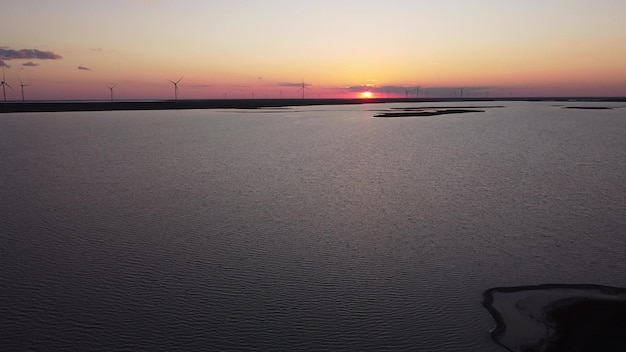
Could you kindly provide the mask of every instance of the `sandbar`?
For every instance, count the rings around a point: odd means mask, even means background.
[[[510,351],[517,352],[528,352],[532,351],[555,352],[575,351],[584,352],[598,351],[609,352],[626,351],[626,288],[595,285],[580,285],[549,284],[545,285],[491,288],[483,293],[483,304],[491,314],[496,322],[496,326],[491,335],[494,341]]]

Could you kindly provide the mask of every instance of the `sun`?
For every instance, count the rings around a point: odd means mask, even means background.
[[[372,92],[368,91],[364,92],[362,94],[363,99],[364,98],[371,98],[373,96]]]

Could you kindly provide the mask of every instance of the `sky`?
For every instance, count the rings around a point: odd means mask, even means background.
[[[302,98],[302,85],[306,98],[361,97],[368,90],[375,97],[416,97],[418,85],[420,97],[496,97],[519,96],[626,96],[626,0],[384,0],[220,0],[12,0],[3,2],[0,59],[6,81],[13,89],[7,89],[7,99],[21,99],[22,88],[26,100],[110,100],[112,84],[114,99],[174,99],[174,86],[170,81],[178,81],[179,99]]]

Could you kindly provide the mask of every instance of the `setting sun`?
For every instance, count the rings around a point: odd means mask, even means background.
[[[368,91],[364,92],[362,94],[363,99],[364,98],[371,98],[373,96],[372,92]]]

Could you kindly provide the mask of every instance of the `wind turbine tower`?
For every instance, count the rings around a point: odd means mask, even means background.
[[[460,92],[460,98],[463,99],[463,95],[465,87],[461,87],[463,88],[458,88],[458,89]]]
[[[113,88],[115,88],[117,84],[115,84],[108,86],[107,84],[108,89],[109,87],[110,93],[110,98],[112,102],[113,100],[113,96],[114,98],[113,92]]]
[[[301,90],[302,94],[302,99],[305,99],[305,90],[308,90],[309,89],[306,85],[302,79],[302,83],[300,89],[298,91],[300,92]]]
[[[175,99],[177,102],[178,96],[178,84],[182,79],[184,77],[182,77],[178,79],[180,80],[175,81],[169,80],[167,81],[171,82],[174,86]]]
[[[415,89],[416,94],[416,98],[419,99],[420,90],[420,86],[418,85]]]
[[[25,100],[24,91],[24,87],[30,86],[28,85],[23,84],[23,83],[20,79],[21,94],[22,98],[22,102],[26,101]]]
[[[5,77],[4,68],[2,71],[2,81],[0,81],[0,85],[2,85],[3,95],[4,99],[4,103],[5,107],[7,105],[6,90],[5,86],[7,86],[12,89],[14,89],[5,81]]]

